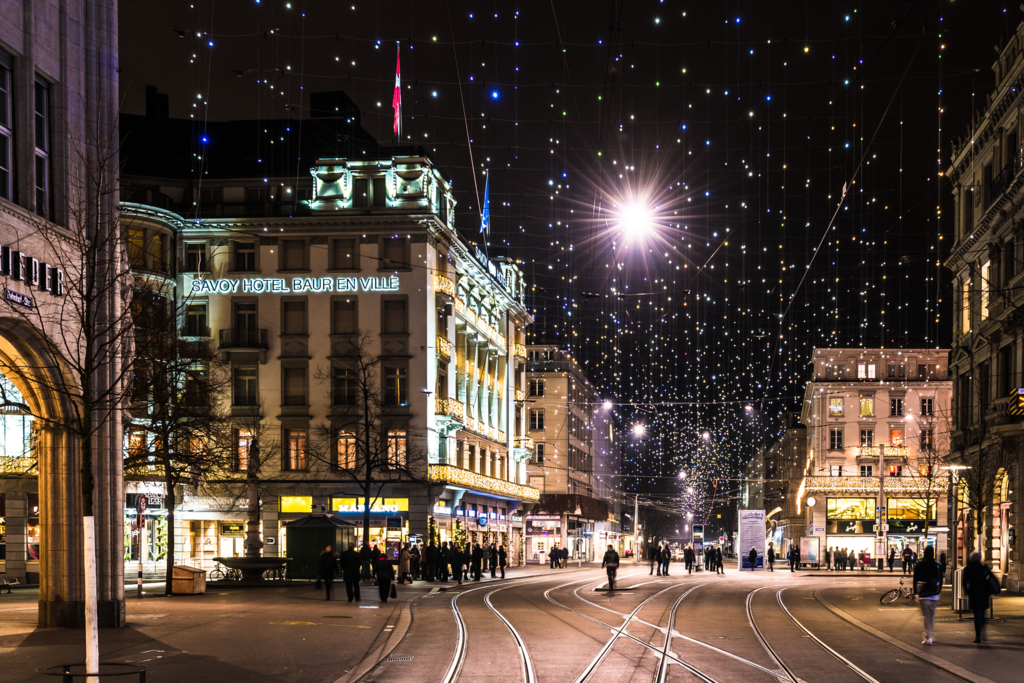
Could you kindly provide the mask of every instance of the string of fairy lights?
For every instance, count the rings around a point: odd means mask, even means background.
[[[944,252],[942,209],[951,205],[942,175],[945,106],[969,105],[976,72],[943,63],[949,51],[979,49],[967,42],[958,46],[948,13],[969,9],[944,0],[894,9],[870,3],[699,3],[664,0],[580,4],[518,0],[509,2],[401,1],[392,3],[250,0],[226,8],[209,0],[145,11],[147,26],[181,36],[179,67],[187,68],[194,99],[187,104],[196,129],[194,156],[201,155],[204,122],[214,116],[296,120],[280,140],[258,135],[251,144],[268,163],[267,176],[304,175],[280,150],[297,150],[310,92],[342,89],[361,105],[363,125],[383,143],[419,144],[453,180],[458,206],[456,222],[468,239],[477,240],[484,172],[490,173],[491,252],[519,259],[531,286],[527,303],[535,316],[530,341],[559,344],[574,354],[602,395],[615,403],[623,455],[617,476],[625,493],[675,496],[684,508],[706,516],[714,502],[715,483],[731,478],[756,447],[778,434],[783,411],[799,413],[813,347],[937,347],[948,343],[951,333],[941,265]],[[396,43],[402,57],[403,139],[395,141],[391,129]]]

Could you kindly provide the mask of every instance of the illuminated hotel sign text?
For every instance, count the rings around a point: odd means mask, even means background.
[[[329,277],[319,278],[299,277],[293,278],[289,281],[283,278],[204,279],[192,280],[192,294],[206,294],[215,293],[224,294],[249,293],[253,294],[270,293],[313,293],[336,292],[390,292],[399,290],[399,276],[383,276],[381,277]]]

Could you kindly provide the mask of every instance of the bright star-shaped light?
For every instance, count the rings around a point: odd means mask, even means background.
[[[654,219],[652,211],[645,206],[638,204],[632,204],[622,208],[618,216],[620,227],[628,237],[639,237],[644,235],[652,229],[654,224]]]
[[[644,434],[645,430],[645,425],[638,423],[633,426],[633,431],[635,435],[640,436]]]

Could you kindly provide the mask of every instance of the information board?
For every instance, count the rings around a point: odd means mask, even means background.
[[[800,540],[801,563],[812,564],[818,564],[821,562],[820,557],[820,537],[812,536],[810,537],[802,537]]]
[[[744,570],[764,570],[765,540],[765,519],[766,515],[764,510],[739,510],[739,531],[736,549],[739,561],[739,569]],[[752,567],[749,558],[749,554],[752,547],[756,552],[756,560]]]

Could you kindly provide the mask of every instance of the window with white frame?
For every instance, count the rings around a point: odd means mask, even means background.
[[[830,450],[843,450],[843,427],[830,428]]]

